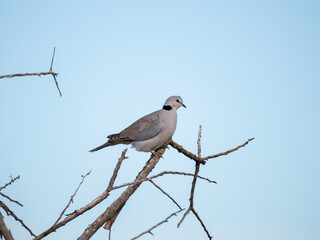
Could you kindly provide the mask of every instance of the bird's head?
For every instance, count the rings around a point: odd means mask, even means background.
[[[172,96],[168,98],[165,103],[163,107],[163,109],[167,110],[176,109],[177,109],[182,106],[186,108],[186,107],[183,103],[183,101],[181,97],[179,96]]]

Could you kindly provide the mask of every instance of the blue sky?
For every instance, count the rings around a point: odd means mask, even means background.
[[[4,192],[23,203],[23,208],[5,202],[38,234],[52,225],[85,173],[92,169],[69,211],[77,209],[92,200],[106,188],[108,180],[124,146],[116,146],[91,154],[88,150],[104,142],[107,135],[121,130],[140,117],[160,108],[169,95],[181,95],[188,109],[179,109],[177,129],[173,139],[190,151],[196,152],[197,133],[199,125],[203,125],[202,150],[203,156],[224,151],[242,143],[252,137],[257,138],[243,149],[227,156],[209,161],[200,171],[201,175],[218,181],[216,186],[199,180],[196,191],[195,207],[215,239],[224,240],[263,239],[320,239],[320,128],[319,97],[320,30],[319,1],[92,1],[0,1],[0,74],[48,71],[54,45],[56,54],[53,70],[59,73],[58,79],[63,97],[59,96],[51,77],[32,77],[1,79],[0,110],[1,151],[0,186],[10,180],[9,175],[21,175],[21,179]],[[169,216],[177,208],[155,188],[146,182],[128,202],[113,226],[112,239],[129,239]],[[182,213],[154,231],[154,239],[207,239],[195,216],[189,215],[178,230],[176,226]],[[76,239],[83,231],[121,192],[115,192],[110,199],[48,237],[46,239]],[[177,176],[167,176],[156,181],[184,207],[188,206],[191,179]],[[132,180],[148,158],[150,154],[137,152],[130,148],[117,181],[118,184]],[[152,173],[166,170],[193,172],[194,163],[170,148]],[[9,217],[5,217],[6,221],[16,239],[29,239],[28,233]],[[100,229],[92,239],[105,239],[107,232]]]

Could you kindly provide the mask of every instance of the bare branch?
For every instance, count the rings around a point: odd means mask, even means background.
[[[249,139],[244,143],[234,148],[224,152],[218,154],[212,155],[202,158],[201,159],[201,160],[205,160],[204,161],[212,158],[216,158],[221,156],[226,155],[232,152],[236,151],[241,148],[247,145],[250,141],[254,140],[254,138],[251,138]]]
[[[148,181],[150,182],[164,194],[175,203],[180,210],[182,209],[178,203],[167,193],[159,186],[153,181],[151,180]]]
[[[124,159],[129,158],[125,156],[126,152],[127,152],[127,148],[123,150],[121,156],[118,160],[118,162],[114,170],[112,177],[110,179],[109,184],[107,190],[108,191],[110,192],[111,191],[118,173],[119,170]],[[106,223],[104,226],[104,229],[109,230],[110,230],[111,233],[111,228],[114,222],[122,209],[121,207],[116,214],[108,221]]]
[[[55,83],[60,95],[61,98],[62,96],[62,94],[60,90],[58,82],[56,78],[57,74],[52,71],[53,62],[54,62],[55,51],[55,47],[54,47],[52,59],[52,62],[51,63],[49,72],[51,73],[54,79]]]
[[[190,176],[194,176],[194,174],[190,173],[181,172],[173,171],[164,171],[148,178],[143,179],[136,181],[138,180],[131,182],[127,183],[117,186],[114,187],[109,191],[121,188],[126,186],[133,185],[140,182],[148,181],[161,176],[169,174],[178,175]],[[216,181],[211,180],[207,178],[200,176],[197,177],[199,178],[208,181],[210,183],[216,183]]]
[[[54,47],[52,59],[50,67],[50,70],[48,72],[30,73],[23,73],[7,75],[0,75],[0,79],[3,78],[24,77],[22,76],[39,76],[48,75],[52,75],[54,80],[59,93],[62,98],[62,94],[59,87],[56,77],[59,74],[54,72],[53,73],[52,69],[55,53],[55,47]]]
[[[103,224],[107,222],[104,228],[110,229],[113,223],[123,207],[125,203],[139,186],[142,182],[147,181],[153,182],[152,179],[168,174],[173,174],[191,176],[195,179],[199,178],[207,181],[211,183],[216,183],[215,181],[199,176],[199,170],[195,169],[195,174],[189,173],[170,171],[164,171],[148,178],[144,177],[149,173],[159,160],[155,160],[162,156],[163,152],[159,154],[152,154],[151,157],[144,168],[137,176],[135,181],[127,183],[117,186],[113,186],[122,162],[125,158],[126,148],[119,159],[109,183],[107,190],[90,203],[80,209],[68,214],[66,218],[57,223],[49,229],[45,231],[35,238],[33,240],[38,240],[46,236],[57,229],[63,226],[70,221],[71,221],[80,215],[94,207],[108,197],[111,191],[117,189],[128,186],[127,190],[125,190],[119,198],[107,208],[105,212],[92,223],[79,238],[79,240],[89,239]],[[199,149],[200,141],[198,137],[198,152],[199,156],[194,155],[175,142],[171,141],[170,145],[177,149],[185,155],[196,161],[200,168],[200,163],[204,164],[207,159],[205,158],[201,158],[201,145]],[[235,151],[247,143],[248,142],[226,152],[210,156],[210,158],[220,155],[225,155],[233,151]],[[188,209],[179,224],[181,223],[187,214],[191,211],[196,213],[193,207],[193,203],[191,208]],[[195,214],[200,223],[204,225],[199,216],[200,215]],[[193,202],[193,196],[189,195]],[[194,188],[190,190],[194,193]],[[204,227],[205,231],[207,232],[206,228]]]
[[[23,207],[23,205],[19,202],[10,198],[10,197],[0,192],[0,195],[6,198],[12,202],[13,202]]]
[[[189,207],[186,212],[185,212],[183,216],[177,225],[178,229],[179,228],[181,223],[183,222],[185,218],[189,213],[191,209],[190,207]]]
[[[198,150],[198,158],[202,159],[201,158],[201,135],[202,127],[200,124],[199,129],[198,138],[197,142]]]
[[[4,209],[8,216],[11,215],[16,221],[20,222],[23,227],[33,236],[35,236],[31,230],[23,223],[23,221],[16,216],[13,211],[11,211],[1,200],[0,202],[0,206]]]
[[[39,240],[50,234],[50,233],[55,231],[59,228],[63,226],[74,219],[81,215],[87,211],[91,209],[100,203],[104,200],[110,195],[108,191],[104,191],[103,193],[91,202],[78,210],[76,210],[73,212],[69,214],[67,214],[67,217],[62,220],[55,225],[54,225],[40,234],[32,240]]]
[[[105,211],[105,212],[96,219],[83,233],[78,239],[79,240],[86,240],[90,239],[103,224],[111,219],[115,215],[116,215],[125,204],[133,193],[134,193],[141,184],[141,179],[145,179],[147,176],[149,174],[159,161],[160,157],[162,156],[165,151],[166,146],[158,150],[157,154],[152,154],[151,158],[148,160],[144,167],[139,173],[136,178],[136,183],[130,186],[122,193],[120,197],[113,202]]]
[[[55,48],[54,46],[52,59],[50,67],[49,72],[52,72],[53,63],[54,61],[55,52]]]
[[[37,76],[48,75],[52,74],[51,75],[53,74],[50,72],[41,72],[37,73],[22,73],[18,74],[4,75],[0,75],[0,79],[3,78],[11,78],[16,77],[31,76]],[[59,73],[53,73],[56,75]]]
[[[112,177],[110,179],[109,184],[107,190],[109,191],[111,190],[113,186],[119,170],[124,159],[125,159],[129,158],[125,156],[126,152],[127,152],[127,148],[123,150],[121,156],[118,160],[118,162],[114,170]]]
[[[48,229],[43,232],[35,238],[32,240],[39,240],[50,234],[66,224],[94,207],[100,203],[107,198],[110,194],[108,189],[101,194],[94,200],[80,209],[69,214],[68,213],[66,218],[52,226]],[[118,171],[119,171],[121,163],[126,157],[124,156],[126,152],[126,148],[122,153],[121,157],[120,157],[117,165],[114,170],[112,178],[111,177],[109,185],[114,185],[111,182],[115,180]]]
[[[201,158],[198,157],[192,153],[183,148],[182,146],[172,140],[169,143],[172,147],[178,150],[178,152],[182,153],[183,154],[189,158],[195,160],[193,161],[198,161],[202,164],[205,164],[207,159],[216,158],[225,155],[226,155],[232,152],[236,151],[241,148],[245,146],[251,141],[255,138],[250,138],[244,143],[234,148],[227,151]]]
[[[66,211],[70,205],[73,201],[73,199],[78,191],[80,187],[84,181],[87,176],[92,172],[90,170],[88,173],[82,176],[82,179],[80,183],[74,193],[70,198],[69,202],[68,203],[61,213],[57,220],[55,221],[54,225],[55,225],[59,222],[63,215]]]
[[[179,152],[183,154],[189,158],[194,160],[195,161],[199,161],[203,164],[207,163],[206,162],[201,160],[197,156],[183,148],[182,146],[172,140],[168,143]]]
[[[178,228],[184,220],[185,218],[193,208],[193,203],[195,186],[197,178],[200,168],[200,163],[198,160],[195,164],[195,171],[192,183],[190,195],[189,202],[189,206],[187,210],[184,214],[182,218],[179,222],[177,226]],[[201,125],[200,125],[199,129],[198,142],[197,140],[198,148],[198,157],[201,158],[201,149],[200,145],[201,131]]]
[[[191,209],[194,214],[202,226],[207,235],[210,240],[212,239],[212,237],[209,233],[205,225],[198,214],[193,207],[192,209]]]
[[[149,233],[149,234],[153,235],[151,231],[156,228],[162,224],[166,222],[168,222],[168,221],[172,216],[176,216],[179,212],[183,211],[185,209],[180,209],[180,210],[173,213],[165,219],[152,227],[149,229],[143,232],[137,236],[131,239],[132,240],[133,240],[137,239],[145,234]]]
[[[3,219],[3,216],[0,211],[0,239],[2,239],[2,235],[3,236],[5,240],[14,240],[13,235],[12,237],[11,231],[7,228]]]
[[[194,206],[194,193],[197,179],[200,168],[200,161],[196,161],[195,166],[195,171],[190,194],[189,202],[190,202],[189,206],[187,210],[180,221],[179,222],[177,226],[179,227],[191,210],[194,213],[198,220],[201,224],[209,239],[212,239],[212,237],[209,233],[207,229],[197,212],[195,211]],[[200,124],[199,129],[199,131],[197,143],[198,147],[198,158],[201,159],[201,135],[202,127]]]
[[[19,175],[16,177],[11,179],[11,181],[4,185],[5,186],[0,187],[0,191],[4,189],[8,186],[10,185],[18,179],[20,179],[20,175]]]

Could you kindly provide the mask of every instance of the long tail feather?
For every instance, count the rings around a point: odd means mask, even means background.
[[[129,144],[133,142],[131,139],[127,138],[122,138],[120,137],[120,133],[116,134],[113,134],[108,136],[109,139],[108,142],[105,143],[100,146],[97,147],[89,151],[90,152],[94,152],[106,147],[115,145],[120,144]]]
[[[111,144],[108,142],[105,143],[89,151],[90,152],[94,152],[106,147],[113,145],[115,144]]]

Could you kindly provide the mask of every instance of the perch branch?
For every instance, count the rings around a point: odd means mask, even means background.
[[[149,234],[153,235],[151,231],[156,228],[162,224],[166,222],[168,222],[168,221],[172,216],[176,216],[179,212],[183,211],[185,209],[180,209],[180,210],[173,213],[165,219],[152,227],[149,229],[145,231],[133,238],[130,240],[134,240],[137,239],[145,234],[149,233]]]
[[[62,97],[62,95],[56,77],[59,74],[54,72],[53,73],[52,69],[55,53],[55,47],[54,47],[52,59],[50,67],[50,70],[48,72],[30,73],[10,74],[12,75],[0,75],[0,79],[3,78],[11,78],[15,77],[30,76],[36,76],[51,75],[53,76],[56,86],[61,97]]]
[[[159,161],[160,157],[162,156],[165,151],[166,146],[158,150],[157,154],[152,154],[150,159],[149,159],[144,167],[139,173],[136,178],[136,183],[130,186],[122,193],[120,197],[113,202],[105,211],[105,212],[98,217],[83,233],[78,239],[79,240],[87,240],[91,238],[102,225],[111,219],[115,215],[116,215],[125,204],[133,193],[134,193],[141,184],[140,180],[146,178],[148,174],[149,174]]]
[[[91,202],[78,210],[76,210],[69,214],[67,214],[67,217],[59,222],[55,225],[42,233],[33,240],[41,239],[57,229],[63,226],[85,212],[91,209],[108,197],[111,191],[122,187],[129,186],[116,201],[107,208],[105,212],[92,223],[84,232],[79,238],[79,240],[89,239],[104,223],[112,221],[110,227],[117,216],[120,212],[125,203],[134,192],[139,186],[142,182],[151,180],[158,177],[162,176],[166,174],[175,174],[195,177],[195,174],[189,173],[169,171],[165,171],[148,178],[146,177],[159,160],[158,158],[163,154],[164,150],[162,150],[161,154],[153,154],[142,171],[138,175],[135,181],[127,183],[117,186],[113,187],[114,182],[121,165],[122,161],[126,158],[124,150],[114,170],[113,175],[110,180],[108,187],[103,193]],[[176,143],[172,141],[169,144],[175,148],[180,148],[177,150],[197,162],[204,164],[207,159],[224,155],[237,150],[241,147],[245,146],[251,140],[250,138],[247,142],[237,147],[226,152],[210,156],[203,158],[197,156],[187,151],[183,147]],[[216,183],[216,182],[198,175],[196,177],[207,181],[211,183]],[[193,209],[194,213],[202,225],[204,225],[195,210]],[[191,212],[190,208],[187,212]]]
[[[198,157],[192,153],[183,148],[182,146],[172,140],[168,143],[174,148],[178,150],[177,151],[183,154],[189,158],[192,159],[197,162],[198,160],[201,164],[205,164],[207,159],[216,158],[225,155],[226,155],[232,152],[236,151],[241,148],[245,146],[251,141],[255,138],[250,138],[244,143],[234,148],[227,151],[201,158]]]
[[[169,141],[169,145],[170,145],[174,148],[179,152],[183,154],[189,158],[192,159],[197,162],[198,161],[199,161],[203,164],[207,163],[206,162],[201,160],[202,159],[200,159],[194,154],[190,152],[183,148],[184,147],[175,142],[171,139],[170,143]]]

